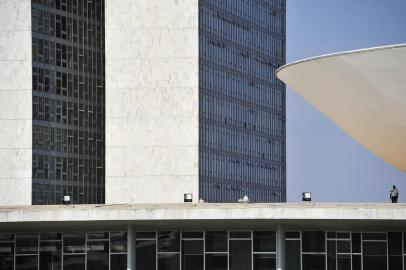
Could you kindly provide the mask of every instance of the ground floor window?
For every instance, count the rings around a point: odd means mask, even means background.
[[[136,262],[136,269],[149,270],[276,270],[277,247],[276,232],[259,230],[233,231],[212,230],[208,231],[136,231],[134,255]],[[70,232],[28,233],[0,233],[0,270],[6,270],[106,270],[127,270],[127,231],[111,231],[109,232]],[[406,270],[406,232],[364,232],[308,230],[306,231],[286,231],[285,236],[285,246],[286,270]]]

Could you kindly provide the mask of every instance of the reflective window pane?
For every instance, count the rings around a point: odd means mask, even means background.
[[[92,233],[88,233],[88,239],[108,239],[109,235],[109,233],[107,232],[90,232]]]
[[[375,255],[371,256],[365,256],[364,254],[363,259],[363,269],[368,270],[378,270],[387,269],[387,257],[385,256],[379,256]]]
[[[275,252],[276,250],[276,233],[272,231],[254,231],[253,234],[253,238],[254,252]]]
[[[205,241],[206,247],[206,252],[227,252],[227,243],[228,241],[227,236],[227,232],[225,231],[207,231],[206,234],[205,238],[206,242]]]
[[[85,264],[85,255],[64,255],[63,258],[63,270],[85,270],[86,265]]]
[[[38,234],[17,234],[16,237],[16,254],[37,254],[38,252]]]
[[[136,243],[136,269],[151,270],[156,270],[156,241],[154,240],[137,240]]]
[[[296,238],[296,239],[300,238],[300,232],[286,232],[285,234],[285,238]]]
[[[48,240],[62,240],[62,233],[40,233],[40,239],[41,241]]]
[[[337,245],[336,247],[337,241],[335,240],[328,240],[327,243],[327,270],[336,270],[336,263],[337,253],[336,255]]]
[[[303,269],[320,270],[324,270],[325,268],[325,255],[311,254],[303,254],[302,258],[303,268]]]
[[[110,233],[111,247],[111,253],[123,253],[127,252],[127,233],[125,232],[112,232]]]
[[[301,270],[301,260],[300,241],[298,240],[289,240],[285,242],[286,248],[286,258],[285,262],[286,266],[286,270]]]
[[[351,255],[337,255],[337,270],[351,270]]]
[[[14,240],[14,234],[12,233],[0,233],[0,241],[10,241]]]
[[[352,258],[352,270],[360,270],[362,269],[361,262],[361,255],[353,255]]]
[[[39,259],[40,265],[40,270],[44,269],[48,269],[57,270],[62,269],[62,242],[58,241],[53,241],[51,242],[41,242],[40,245],[40,255]]]
[[[84,253],[85,251],[85,241],[86,243],[85,233],[65,233],[63,238],[64,244],[64,253]]]
[[[180,250],[180,246],[179,237],[180,235],[178,231],[170,231],[168,232],[159,232],[158,235],[158,248],[159,252],[179,252]]]
[[[363,242],[363,254],[369,256],[385,256],[387,255],[386,242]]]
[[[110,257],[110,270],[126,270],[127,268],[127,255],[125,254],[112,254]]]
[[[402,256],[389,256],[389,270],[402,270]]]
[[[9,270],[14,270],[14,242],[9,242],[11,243],[0,243],[0,269]]]
[[[351,243],[350,241],[346,241],[338,240],[337,243],[337,253],[351,253]]]
[[[230,270],[242,270],[251,269],[252,260],[251,241],[243,240],[230,240],[230,244],[229,259]]]
[[[276,268],[276,256],[273,254],[254,254],[254,270],[275,270]]]
[[[229,233],[229,237],[232,238],[251,238],[251,232],[249,231],[230,231]]]
[[[107,241],[89,241],[87,244],[87,270],[108,270],[109,268],[109,242]]]
[[[360,253],[361,251],[361,234],[359,233],[352,233],[352,253]]]
[[[363,233],[362,236],[363,240],[386,240],[386,233]]]
[[[225,254],[206,254],[205,257],[205,264],[206,270],[225,270],[229,269],[227,267],[228,264],[227,259],[227,255]]]
[[[182,232],[182,237],[185,238],[203,238],[203,232],[199,231],[189,231],[191,232],[184,231],[186,232]]]
[[[154,232],[136,232],[136,239],[155,239],[156,237],[156,233]]]
[[[302,234],[302,246],[303,252],[324,252],[325,250],[325,235],[324,231],[303,231]]]
[[[203,251],[204,241],[202,240],[183,240],[182,243],[182,269],[185,270],[203,270],[204,250]]]
[[[27,256],[16,256],[15,259],[15,270],[37,270],[38,268],[38,256],[34,255],[31,255]]]
[[[402,233],[400,232],[389,232],[388,235],[388,254],[391,255],[402,255]]]
[[[179,270],[180,266],[179,254],[177,253],[161,253],[159,254],[158,255],[158,270]]]

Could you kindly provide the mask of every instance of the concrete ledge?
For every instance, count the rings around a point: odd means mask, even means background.
[[[116,205],[84,205],[62,206],[6,206],[0,207],[0,223],[22,222],[89,221],[144,221],[187,220],[394,220],[406,220],[406,204],[340,204],[330,203],[276,204],[215,204],[203,203],[201,204],[148,204],[126,205],[122,204]]]

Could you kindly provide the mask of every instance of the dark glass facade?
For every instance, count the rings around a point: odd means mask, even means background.
[[[134,257],[136,261],[136,269],[149,270],[276,270],[277,246],[276,231],[248,231],[153,231],[136,233]],[[0,233],[0,269],[5,270],[29,269],[36,270],[50,269],[59,270],[88,269],[123,270],[127,269],[127,233],[123,231],[105,232],[11,233]],[[290,231],[285,234],[285,270],[406,270],[406,232],[382,232]]]
[[[32,35],[33,65],[33,132],[32,183],[32,204],[61,204],[64,195],[70,195],[72,203],[104,203],[104,116],[105,90],[104,67],[104,0],[85,1],[79,0],[32,0]]]
[[[275,70],[285,63],[285,14],[286,4],[284,0],[199,0],[199,39],[200,83],[199,87],[200,103],[200,197],[209,202],[235,202],[246,194],[252,202],[286,202],[285,121],[285,85],[276,78]]]

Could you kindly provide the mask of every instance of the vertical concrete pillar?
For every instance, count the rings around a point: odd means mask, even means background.
[[[127,270],[135,270],[135,265],[136,267],[135,261],[136,241],[135,230],[135,226],[133,226],[129,225],[127,231]]]
[[[285,233],[283,225],[278,225],[276,236],[277,236],[277,251],[276,249],[277,255],[277,261],[276,259],[277,265],[277,270],[285,270]]]

